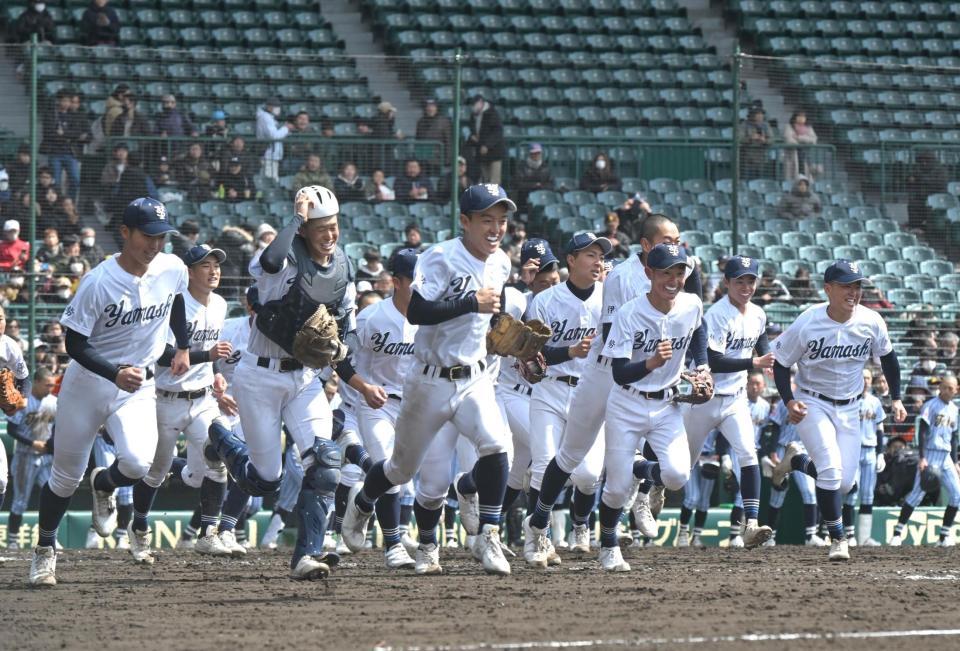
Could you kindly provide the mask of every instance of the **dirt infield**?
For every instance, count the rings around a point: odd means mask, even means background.
[[[704,648],[901,649],[908,645],[926,650],[960,648],[960,599],[960,549],[905,548],[854,549],[851,563],[828,565],[825,550],[782,546],[757,550],[630,549],[625,552],[634,572],[618,575],[602,574],[595,560],[565,557],[563,565],[545,572],[527,570],[515,559],[512,577],[487,577],[463,551],[443,554],[444,577],[420,577],[383,570],[380,550],[347,557],[326,582],[298,583],[286,579],[287,553],[253,552],[243,561],[208,560],[187,551],[167,551],[153,568],[136,567],[117,551],[70,551],[59,558],[60,584],[52,590],[27,587],[28,552],[5,552],[12,559],[0,567],[0,602],[5,623],[0,649],[201,648],[296,648],[309,649],[442,648],[453,649],[564,648]]]

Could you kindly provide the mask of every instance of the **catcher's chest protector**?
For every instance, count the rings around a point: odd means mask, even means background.
[[[348,259],[338,246],[335,250],[332,261],[327,270],[321,271],[311,258],[301,237],[295,236],[292,249],[296,259],[297,273],[288,291],[282,298],[264,303],[258,311],[255,326],[272,341],[292,355],[293,342],[295,335],[320,304],[324,304],[329,312],[336,320],[341,336],[344,331],[346,314],[342,311],[342,303],[351,275]]]

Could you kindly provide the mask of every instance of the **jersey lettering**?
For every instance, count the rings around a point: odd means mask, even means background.
[[[121,300],[120,304],[110,304],[106,306],[104,311],[108,318],[104,324],[104,328],[111,328],[117,325],[124,326],[166,318],[171,308],[174,298],[174,294],[169,294],[166,302],[161,305],[152,305],[144,307],[138,307],[128,311],[124,311],[125,301]]]
[[[844,346],[838,345],[833,346],[825,344],[825,338],[822,337],[818,340],[812,340],[807,343],[807,349],[809,352],[808,359],[812,360],[823,359],[848,359],[865,357],[870,353],[872,342],[872,338],[867,338],[861,345],[848,345]]]
[[[638,350],[647,353],[652,353],[662,341],[666,341],[658,336],[652,339],[648,330],[634,332],[633,350]],[[669,339],[672,344],[672,350],[680,350],[686,348],[692,333],[679,338],[674,337]]]
[[[728,332],[726,335],[726,350],[728,351],[752,350],[756,346],[757,338],[746,338],[742,337],[734,338],[732,332]]]
[[[407,355],[412,355],[414,352],[414,342],[388,342],[391,333],[389,332],[379,332],[371,334],[372,350],[379,353],[398,356]]]
[[[472,290],[468,289],[471,282],[471,277],[467,275],[455,277],[450,281],[447,292],[442,296],[440,300],[457,300],[471,297],[476,294],[477,290]]]
[[[211,328],[197,329],[198,321],[187,322],[187,330],[188,336],[193,343],[202,343],[210,341],[218,341],[220,337],[221,331],[219,328]]]
[[[596,334],[596,327],[577,327],[567,330],[568,319],[564,319],[563,321],[551,321],[551,328],[554,333],[550,340],[554,343],[575,341],[578,342],[587,337]]]

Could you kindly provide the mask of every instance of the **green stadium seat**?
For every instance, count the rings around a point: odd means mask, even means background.
[[[937,255],[934,249],[928,246],[918,245],[912,245],[910,246],[902,247],[902,255],[903,259],[914,261],[918,263],[927,260],[935,259]]]
[[[937,279],[924,273],[917,273],[908,275],[904,277],[904,287],[922,292],[925,290],[938,288],[939,284]],[[954,301],[952,297],[949,301]],[[955,296],[955,293],[951,293]]]
[[[955,301],[958,295],[957,292],[949,289],[933,288],[935,289],[927,289],[922,292],[922,299],[924,303],[931,304],[935,306],[941,306]]]
[[[850,244],[856,246],[867,249],[871,247],[881,245],[883,242],[882,235],[877,233],[869,232],[854,232],[849,235]]]
[[[901,254],[898,248],[882,245],[873,246],[868,248],[868,257],[873,260],[884,263],[901,259]]]
[[[948,261],[936,259],[926,260],[920,262],[920,271],[935,277],[943,278],[954,273],[954,266]]]
[[[790,246],[782,245],[773,245],[764,248],[764,257],[769,260],[775,263],[783,263],[789,260],[795,260],[797,257],[797,253],[796,249]]]
[[[922,295],[915,290],[900,288],[892,288],[886,291],[886,298],[895,305],[904,306],[912,304],[920,303],[922,299]]]
[[[882,273],[870,275],[870,282],[882,291],[886,292],[895,289],[899,289],[903,287],[903,280],[901,277],[890,274]]]
[[[781,244],[797,249],[813,245],[815,241],[815,237],[813,234],[806,232],[793,231],[781,233]]]
[[[843,234],[831,231],[823,231],[815,233],[815,240],[818,245],[831,248],[843,246],[848,244],[848,237]],[[853,260],[857,258],[849,258]]]

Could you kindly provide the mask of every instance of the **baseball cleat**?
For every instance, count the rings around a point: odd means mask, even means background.
[[[858,543],[857,544],[856,538],[854,534],[849,534],[848,536],[847,534],[848,547],[850,548],[854,548],[856,547]]]
[[[459,480],[467,473],[458,473],[455,477],[453,483],[458,502],[459,508],[460,521],[464,528],[468,534],[475,535],[479,532],[480,526],[479,501],[477,493],[469,494],[464,494],[459,491]]]
[[[701,536],[697,534],[693,534],[691,538],[691,542],[690,543],[691,547],[699,549],[705,549],[706,547],[705,543],[703,543]]]
[[[838,539],[840,540],[835,540],[831,543],[828,557],[830,561],[841,561],[850,559],[848,541],[845,539]]]
[[[485,572],[496,575],[508,575],[512,572],[509,563],[505,557],[499,534],[499,527],[492,525],[484,525],[477,539],[475,547],[478,548],[481,563]]]
[[[117,516],[116,503],[113,491],[98,491],[94,486],[96,477],[102,472],[108,471],[103,467],[97,467],[92,470],[89,477],[92,499],[92,524],[96,532],[103,538],[110,536],[117,527]]]
[[[901,534],[894,534],[889,541],[888,545],[892,547],[899,547],[903,545],[903,540]]]
[[[729,539],[729,548],[745,548],[745,543],[743,537],[739,535]]]
[[[771,480],[774,487],[783,487],[787,476],[792,469],[791,464],[793,458],[802,452],[802,448],[795,442],[791,442],[786,446],[783,458],[777,463],[773,470]]]
[[[658,518],[665,502],[665,487],[661,485],[656,485],[649,491],[649,505],[652,516],[654,519]]]
[[[581,554],[586,554],[590,553],[590,536],[587,524],[573,525],[573,543],[570,547],[570,551]]]
[[[868,538],[859,543],[860,546],[865,547],[878,547],[882,545],[879,542],[872,538]]]
[[[352,553],[343,540],[342,535],[336,533],[335,535],[337,542],[335,549],[336,553],[342,556],[344,555],[348,555]]]
[[[103,538],[92,528],[87,530],[85,545],[85,549],[97,549],[101,547]]]
[[[266,527],[260,543],[261,548],[274,549],[277,547],[277,542],[280,535],[284,528],[283,520],[279,513],[273,513]],[[327,542],[328,532],[325,536],[324,548],[327,549]]]
[[[763,544],[772,537],[773,533],[772,529],[767,526],[759,526],[755,520],[749,520],[742,535],[742,539],[743,543],[746,548],[753,548]]]
[[[328,530],[324,535],[323,550],[326,551],[336,551],[337,541],[334,533]],[[276,540],[272,541],[267,540],[266,543],[262,539],[261,546],[270,549],[277,549],[277,544]]]
[[[934,545],[939,548],[945,548],[952,547],[956,546],[956,540],[952,533],[943,538]]]
[[[438,574],[442,574],[442,568],[439,562],[439,548],[437,544],[422,544],[418,546],[415,558],[414,572],[419,575]]]
[[[677,547],[686,548],[690,547],[690,535],[689,531],[685,528],[681,528],[678,533],[677,542]]]
[[[20,545],[16,540],[8,542],[8,543],[6,547],[7,550],[11,551],[15,551],[20,550]]]
[[[33,550],[29,580],[31,586],[44,587],[54,586],[57,584],[56,573],[56,554],[55,549],[51,546],[36,546]]]
[[[415,556],[416,552],[419,547],[419,543],[410,537],[409,533],[403,533],[401,536],[401,542],[408,555],[412,557]]]
[[[455,536],[447,536],[444,542],[444,546],[449,549],[456,549],[460,548],[460,544]]]
[[[602,570],[610,572],[627,572],[631,571],[630,565],[624,560],[619,546],[614,547],[601,547],[599,555],[599,560]]]
[[[319,561],[308,555],[301,557],[294,568],[290,571],[290,578],[296,580],[314,580],[326,578],[329,574],[329,568],[326,564]]]
[[[129,550],[132,557],[135,563],[149,565],[154,563],[155,559],[150,549],[150,542],[151,532],[149,529],[142,532],[134,531],[132,520],[128,526],[128,537],[130,545]]]
[[[523,555],[526,562],[529,566],[543,569],[547,567],[550,544],[546,530],[533,527],[530,523],[530,515],[523,520],[524,543]]]
[[[549,550],[547,554],[547,562],[548,566],[558,566],[562,564],[562,560],[557,550],[553,546],[552,542],[548,538],[548,542],[550,546]]]
[[[365,547],[367,536],[367,526],[371,513],[364,513],[356,503],[356,498],[362,489],[362,484],[356,484],[350,488],[347,499],[347,503],[341,527],[341,539],[350,552],[358,552]]]
[[[656,520],[651,511],[650,499],[650,495],[641,493],[637,497],[634,503],[632,511],[636,525],[642,536],[653,538],[658,535],[658,525]]]
[[[761,546],[764,547],[775,547],[776,545],[775,535],[771,535],[771,537],[766,540]]]
[[[194,549],[196,545],[196,539],[192,537],[188,538],[180,538],[176,544],[176,548],[186,550]]]
[[[636,500],[639,493],[639,488],[642,481],[634,475],[633,481],[628,499],[624,507],[625,511],[631,509]]]
[[[388,569],[408,569],[415,568],[415,561],[410,556],[402,543],[397,543],[385,550],[385,564]]]
[[[830,543],[822,538],[814,534],[807,538],[805,542],[805,546],[820,547],[824,547],[829,546]]]
[[[116,536],[116,550],[129,550],[130,546],[128,534],[125,531]]]
[[[247,548],[237,542],[235,533],[232,529],[219,533],[219,540],[224,548],[229,552],[231,556],[237,558],[246,556],[247,552]]]
[[[231,550],[226,547],[218,535],[211,530],[211,533],[199,537],[193,550],[198,554],[219,557],[225,557],[232,556]]]

